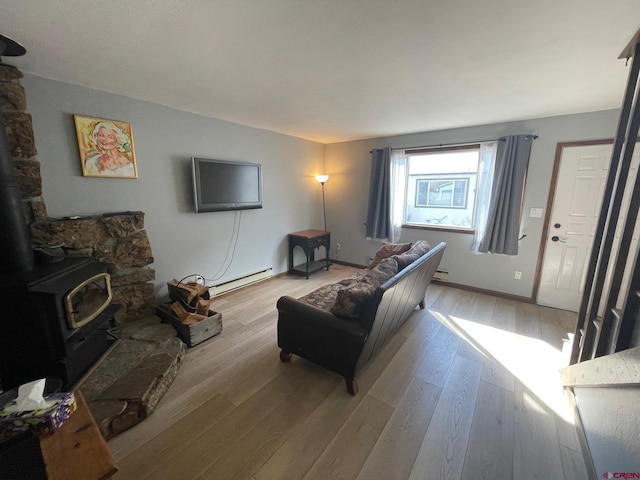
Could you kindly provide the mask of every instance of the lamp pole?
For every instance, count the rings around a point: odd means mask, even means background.
[[[322,175],[318,175],[317,174],[316,179],[320,184],[321,182],[322,190],[323,211],[324,227],[324,231],[326,231],[326,213],[325,198],[324,185],[329,178],[329,175],[324,174]]]
[[[325,198],[324,185],[325,181],[321,183],[322,189],[323,208],[324,227],[324,231],[326,231],[326,215]]]

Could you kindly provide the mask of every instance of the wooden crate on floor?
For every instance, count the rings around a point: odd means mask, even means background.
[[[163,322],[171,324],[176,329],[178,336],[188,347],[192,347],[222,332],[222,318],[221,313],[209,310],[209,315],[197,321],[192,321],[187,323],[183,323],[171,307],[172,303],[160,304],[156,309],[156,312]],[[191,316],[192,320],[195,317]]]

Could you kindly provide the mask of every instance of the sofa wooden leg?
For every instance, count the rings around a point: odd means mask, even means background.
[[[292,353],[288,352],[282,349],[279,355],[281,361],[285,363],[290,362],[292,357]]]
[[[345,377],[345,381],[346,387],[348,393],[354,396],[358,393],[358,386],[355,379],[350,379]]]

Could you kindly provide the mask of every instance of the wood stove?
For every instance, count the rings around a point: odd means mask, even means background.
[[[50,376],[62,378],[65,389],[73,386],[90,367],[109,347],[113,341],[107,331],[113,322],[113,317],[119,306],[111,304],[109,277],[106,264],[85,257],[65,257],[59,262],[39,265],[34,269],[0,276],[0,304],[3,311],[0,322],[0,371],[4,388],[10,388],[34,379]]]

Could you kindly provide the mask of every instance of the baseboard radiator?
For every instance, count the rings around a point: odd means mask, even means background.
[[[447,270],[437,269],[433,277],[433,279],[441,282],[448,282],[449,278],[448,277],[449,273]]]
[[[251,285],[271,278],[273,274],[272,268],[270,267],[259,271],[214,285],[209,287],[209,294],[211,298]]]

